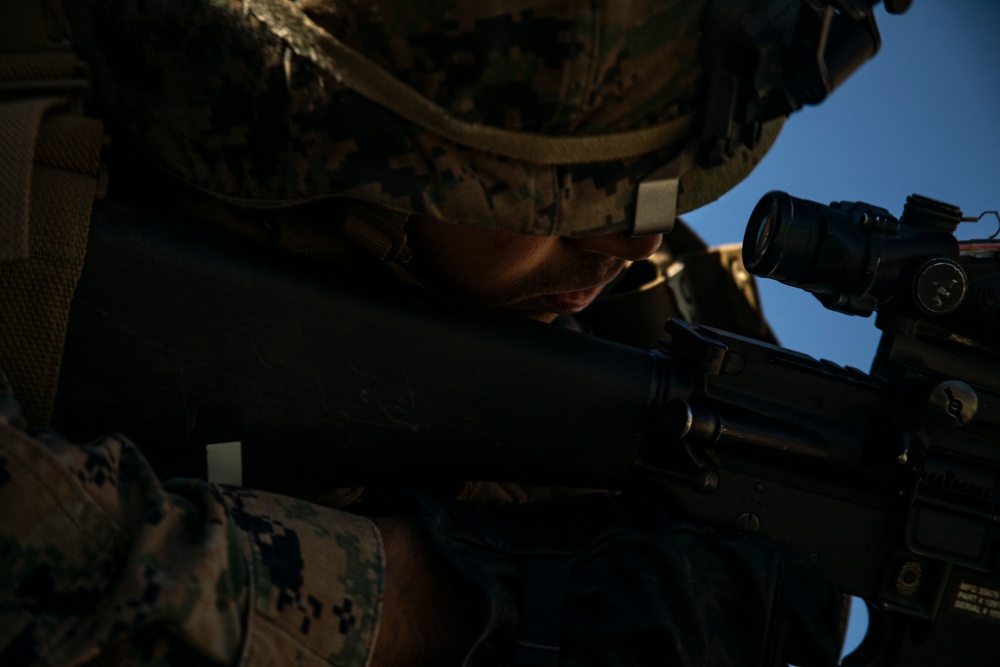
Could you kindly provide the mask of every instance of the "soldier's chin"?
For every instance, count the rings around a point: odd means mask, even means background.
[[[582,311],[594,301],[604,288],[602,286],[592,289],[557,293],[535,296],[520,301],[499,305],[500,308],[514,312],[521,316],[536,320],[550,323],[562,315],[573,315]]]
[[[604,285],[590,289],[557,293],[541,296],[538,300],[541,310],[559,315],[570,315],[578,313],[591,304],[602,292]]]
[[[531,310],[523,310],[518,313],[524,317],[549,324],[555,321],[559,316],[559,314],[555,313]]]

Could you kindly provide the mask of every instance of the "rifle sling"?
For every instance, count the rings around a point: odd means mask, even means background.
[[[70,304],[82,268],[92,205],[103,189],[100,155],[104,142],[102,123],[81,114],[80,94],[87,86],[78,58],[51,26],[63,25],[59,20],[45,21],[46,12],[58,11],[59,4],[37,0],[5,0],[0,18],[0,110],[0,314],[0,360],[30,425],[48,425],[54,400]]]

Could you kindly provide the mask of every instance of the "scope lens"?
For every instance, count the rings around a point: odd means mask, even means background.
[[[873,207],[855,202],[842,202],[829,206],[791,196],[784,192],[773,191],[764,195],[751,213],[744,238],[743,257],[746,268],[752,275],[772,278],[787,284],[825,295],[858,295],[859,300],[871,284],[881,256],[872,255],[871,229],[859,226],[860,215]]]
[[[743,256],[744,264],[751,273],[769,275],[775,263],[781,257],[780,241],[778,237],[782,235],[782,195],[787,199],[784,193],[772,192],[763,196],[756,205],[748,221],[743,244]]]
[[[770,204],[770,208],[764,212],[765,217],[763,221],[758,221],[757,235],[754,247],[754,255],[758,262],[767,251],[772,241],[777,223],[777,202],[771,197]]]

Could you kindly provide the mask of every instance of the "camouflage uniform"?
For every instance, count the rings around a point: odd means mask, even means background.
[[[381,614],[383,551],[378,533],[367,519],[288,498],[188,479],[160,484],[135,446],[116,435],[85,446],[76,446],[47,431],[32,437],[3,424],[0,435],[0,665],[79,664],[99,657],[98,664],[161,665],[214,663],[229,664],[366,665]]]
[[[102,114],[115,129],[119,148],[131,143],[141,159],[226,205],[270,210],[334,196],[373,203],[390,212],[388,224],[335,230],[388,263],[406,263],[397,237],[408,212],[535,235],[582,235],[624,230],[634,212],[637,182],[677,154],[689,137],[682,131],[632,154],[552,161],[502,153],[453,140],[357,91],[358,69],[341,68],[353,52],[418,94],[433,116],[459,127],[498,128],[515,138],[620,136],[665,126],[694,129],[700,76],[699,29],[704,2],[571,3],[392,2],[370,3],[273,0],[69,1],[78,48],[92,66]],[[378,629],[384,573],[382,545],[371,522],[350,514],[287,498],[193,481],[158,482],[136,447],[116,435],[79,448],[48,432],[31,436],[5,425],[0,435],[0,656],[2,664],[190,664],[199,660],[244,664],[366,664]],[[764,151],[739,153],[710,191],[695,176],[682,182],[681,212],[716,198],[751,170]]]

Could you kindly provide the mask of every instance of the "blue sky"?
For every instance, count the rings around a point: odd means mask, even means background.
[[[809,107],[791,117],[772,151],[741,185],[714,203],[684,217],[709,244],[741,241],[748,216],[761,195],[773,189],[825,203],[837,200],[865,201],[900,215],[907,195],[917,193],[959,206],[969,216],[1000,207],[1000,0],[915,0],[906,15],[890,16],[880,6],[877,15],[883,49],[819,107]],[[848,317],[825,310],[812,295],[770,280],[759,281],[765,312],[785,347],[868,371],[879,337],[873,318]],[[962,238],[986,237],[998,229],[995,217],[975,225],[961,225],[957,235]],[[863,632],[865,613],[854,617],[848,644],[856,644]]]
[[[863,201],[886,208],[898,217],[908,194],[917,193],[959,206],[968,215],[1000,207],[1000,0],[915,0],[906,15],[890,16],[879,6],[877,18],[882,38],[882,50],[820,106],[806,108],[790,117],[774,148],[748,179],[719,200],[684,217],[709,244],[741,241],[747,219],[759,196],[772,189],[783,190],[795,196],[827,203],[837,200]],[[868,371],[879,335],[872,319],[829,313],[810,294],[766,279],[760,282],[765,312],[786,347]],[[964,239],[990,234],[997,228],[993,217],[990,222],[961,226],[958,235]]]

